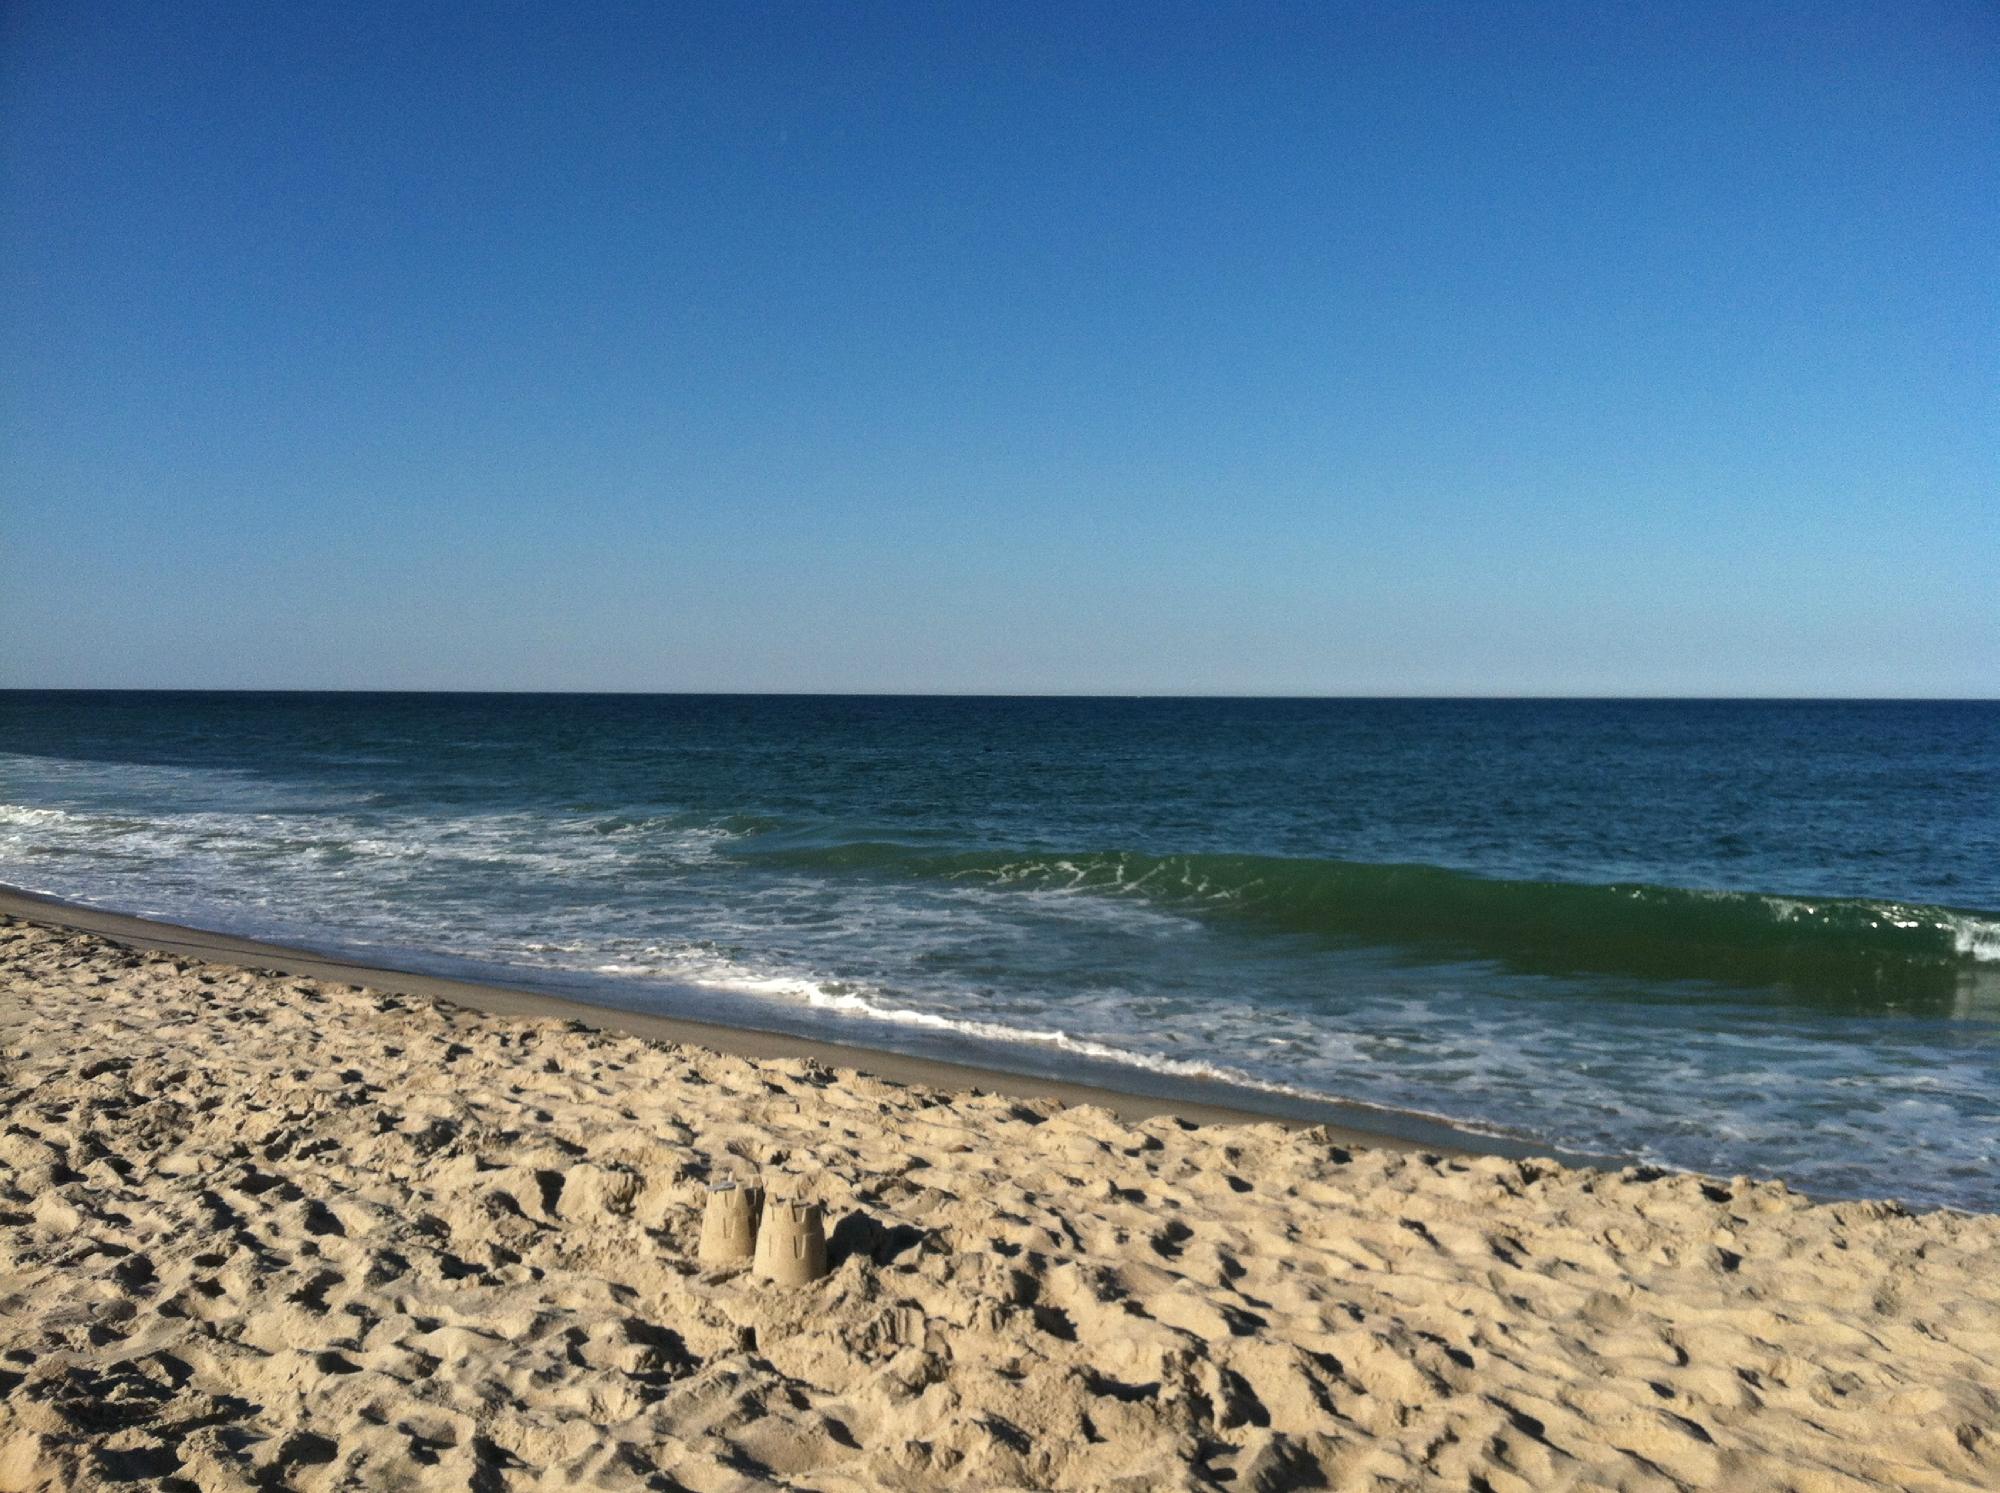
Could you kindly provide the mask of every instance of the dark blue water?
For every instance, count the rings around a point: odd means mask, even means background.
[[[2000,1196],[2000,703],[1001,699],[0,693],[0,880],[75,900],[432,968],[495,974],[609,1000],[1048,1072],[1108,1067],[1194,1085],[1213,1077],[1430,1113],[1546,1144],[1722,1172],[1774,1172],[1807,1189],[1991,1208]]]

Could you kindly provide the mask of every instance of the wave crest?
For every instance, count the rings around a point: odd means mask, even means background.
[[[1894,1003],[1956,992],[1969,979],[2000,975],[2000,914],[1897,901],[1678,888],[1642,883],[1596,884],[1486,877],[1436,866],[1221,854],[1152,855],[1134,852],[1063,854],[953,851],[871,842],[748,853],[805,869],[880,874],[1037,891],[1132,897],[1187,913],[1280,931],[1501,959],[1536,972],[1600,971],[1644,977],[1784,985],[1810,995]]]

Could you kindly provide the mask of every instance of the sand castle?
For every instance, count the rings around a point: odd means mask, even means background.
[[[819,1204],[773,1197],[767,1201],[756,1241],[754,1272],[757,1277],[781,1285],[802,1285],[821,1278],[829,1273],[822,1210]]]
[[[822,1206],[790,1197],[766,1197],[764,1188],[730,1181],[713,1186],[708,1193],[697,1252],[699,1262],[708,1267],[726,1267],[751,1262],[757,1278],[779,1285],[802,1285],[824,1277],[829,1272]]]
[[[758,1214],[763,1202],[763,1189],[756,1186],[740,1186],[732,1180],[711,1188],[708,1195],[697,1251],[698,1260],[709,1267],[744,1263],[752,1259],[758,1227]]]

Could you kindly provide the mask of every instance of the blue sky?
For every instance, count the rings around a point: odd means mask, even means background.
[[[22,0],[0,20],[0,685],[1364,693],[2000,694],[2000,13],[1988,4],[1472,5],[71,5]]]

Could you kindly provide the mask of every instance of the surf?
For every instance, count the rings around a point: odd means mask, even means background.
[[[744,857],[799,870],[942,881],[1015,890],[1133,898],[1186,914],[1285,933],[1400,946],[1428,957],[1487,957],[1531,972],[1616,974],[1648,979],[1715,981],[1738,986],[1778,986],[1805,998],[1881,1009],[1963,999],[1968,984],[2000,990],[2000,913],[1906,901],[1678,887],[1634,881],[1598,884],[1494,877],[1433,865],[1214,853],[1158,854],[1118,850],[1072,853],[964,850],[867,841],[814,847],[736,848]]]

